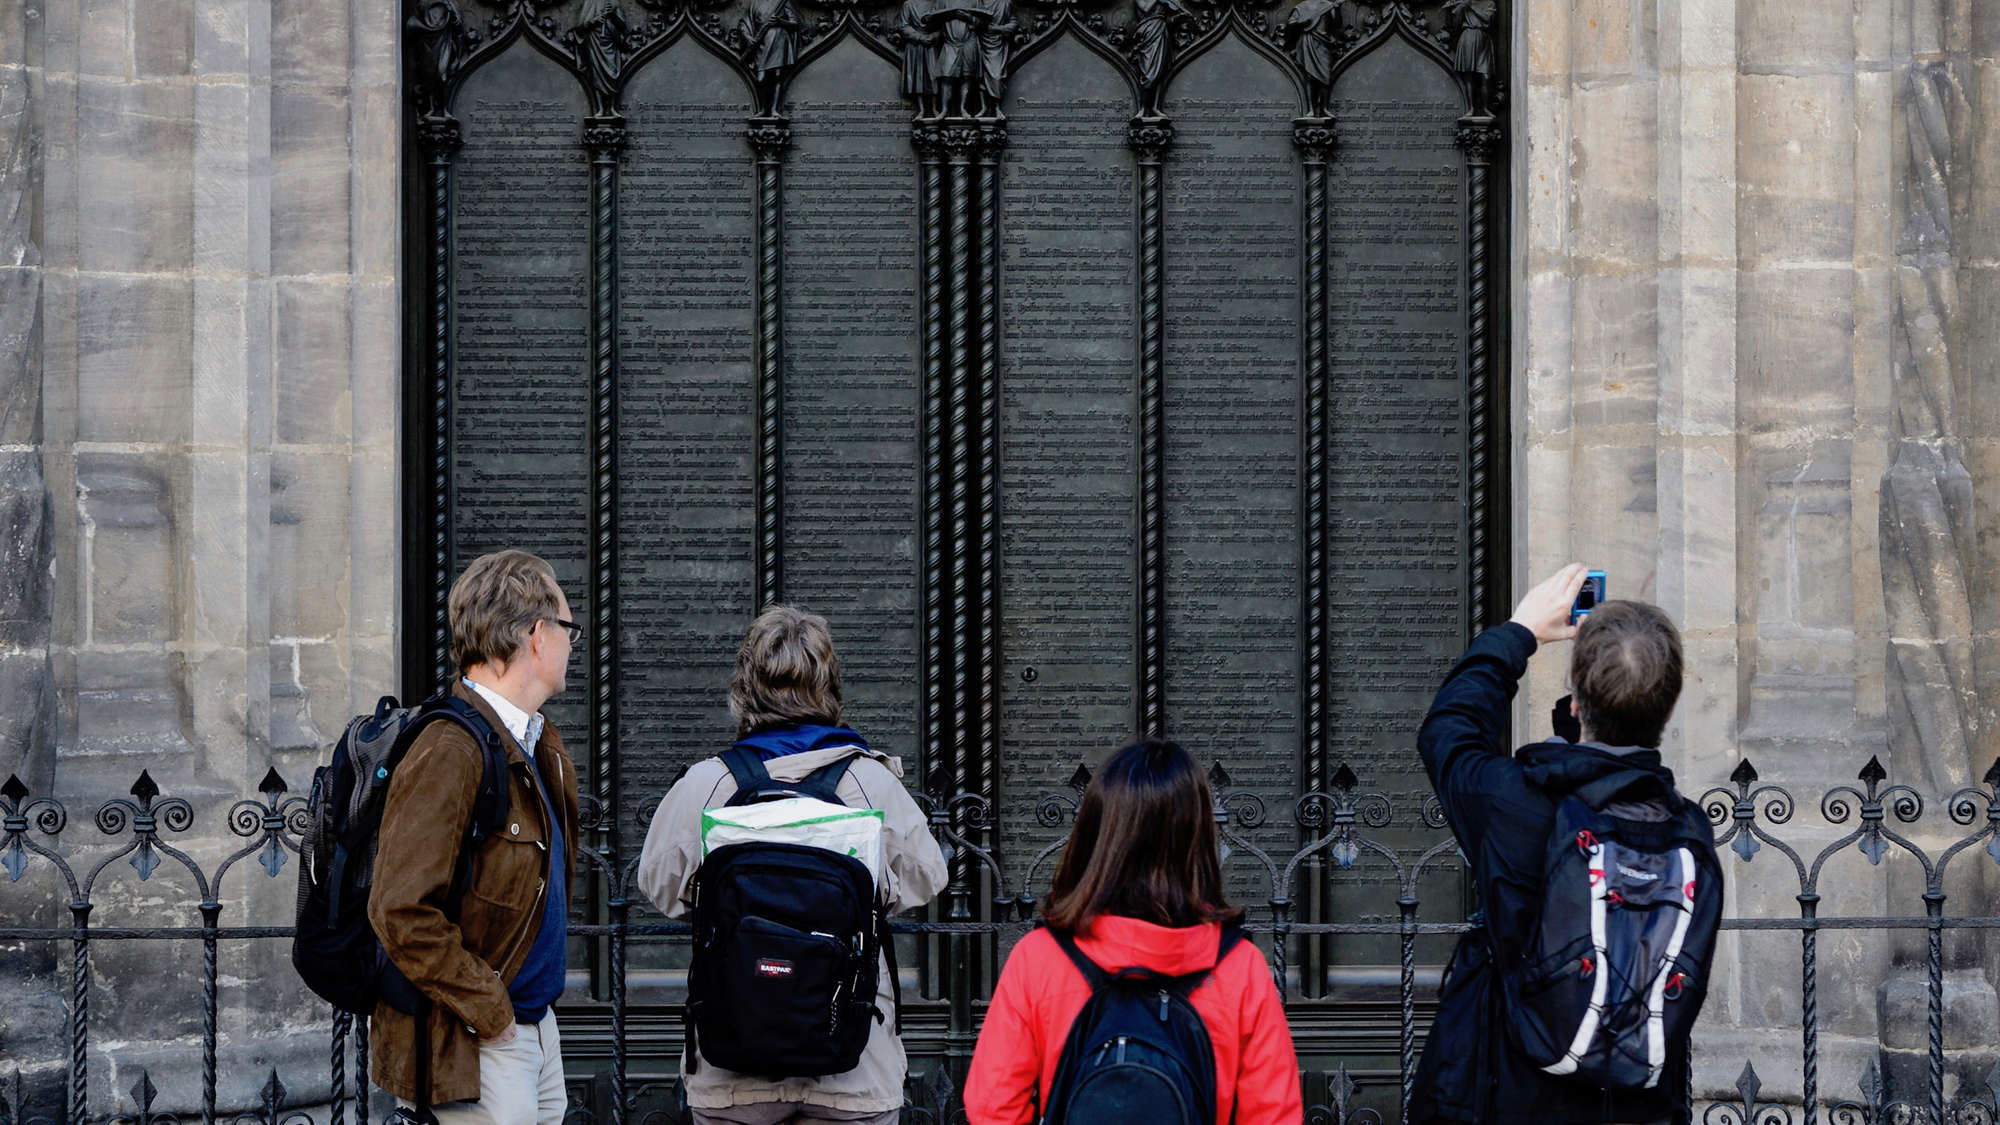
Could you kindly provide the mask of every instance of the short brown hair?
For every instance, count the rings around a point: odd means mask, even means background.
[[[773,727],[812,722],[838,725],[842,711],[842,692],[839,666],[825,618],[785,605],[770,605],[749,625],[737,652],[735,671],[729,688],[729,707],[738,724],[738,737]]]
[[[452,658],[461,671],[483,663],[505,663],[513,660],[538,620],[556,620],[561,610],[556,576],[548,562],[524,550],[505,550],[476,558],[454,582],[448,597]]]
[[[1173,928],[1242,918],[1242,909],[1228,906],[1222,884],[1211,790],[1207,779],[1188,751],[1168,740],[1149,739],[1129,744],[1106,759],[1089,782],[1070,833],[1043,913],[1048,925],[1059,931],[1075,933],[1101,913],[1130,917]]]
[[[1570,677],[1580,722],[1594,741],[1607,745],[1657,747],[1682,689],[1683,655],[1680,636],[1668,616],[1655,605],[1631,601],[1602,602],[1583,620],[1571,654]]]

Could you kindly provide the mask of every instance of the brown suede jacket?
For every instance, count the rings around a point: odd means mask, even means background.
[[[480,1095],[478,1041],[501,1034],[515,1020],[506,985],[520,969],[540,929],[547,885],[549,824],[527,771],[538,767],[561,824],[567,873],[574,875],[578,800],[576,772],[552,724],[544,722],[532,765],[487,703],[460,681],[453,693],[473,704],[501,738],[510,765],[509,814],[501,831],[478,847],[456,925],[445,912],[455,861],[468,827],[483,765],[481,750],[460,725],[440,720],[422,730],[393,776],[385,802],[369,908],[370,921],[395,966],[434,1002],[430,1022],[432,1103],[474,1099]],[[379,1004],[370,1023],[372,1076],[376,1085],[399,1097],[416,1100],[415,1018]]]

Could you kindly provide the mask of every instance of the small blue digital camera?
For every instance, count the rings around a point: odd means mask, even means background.
[[[1605,600],[1606,574],[1601,570],[1589,570],[1583,585],[1579,591],[1569,615],[1570,624],[1575,625],[1592,612],[1596,606]]]

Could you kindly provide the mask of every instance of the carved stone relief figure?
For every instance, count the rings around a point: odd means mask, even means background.
[[[1172,58],[1171,22],[1174,17],[1186,15],[1186,10],[1175,0],[1136,0],[1136,20],[1134,25],[1132,53],[1140,76],[1144,102],[1144,113],[1149,116],[1161,116],[1160,98],[1163,88],[1163,80]]]
[[[1345,0],[1303,0],[1291,12],[1283,29],[1284,39],[1305,75],[1308,87],[1308,117],[1327,117],[1336,50],[1335,43],[1342,27]]]
[[[1447,0],[1445,8],[1456,36],[1454,48],[1454,67],[1467,85],[1470,113],[1482,116],[1490,113],[1491,80],[1496,58],[1490,31],[1497,14],[1496,0]]]
[[[1973,779],[1976,684],[1971,644],[1974,541],[1972,485],[1957,432],[1951,332],[1960,316],[1952,224],[1953,104],[1964,96],[1947,64],[1919,61],[1909,67],[1904,94],[1909,150],[1905,181],[1906,214],[1897,276],[1896,309],[1901,348],[1892,365],[1897,427],[1891,461],[1881,483],[1882,570],[1889,631],[1889,723],[1893,750],[1920,758],[1937,792],[1950,792]]]
[[[1019,27],[1014,13],[1013,0],[982,0],[986,17],[979,30],[982,78],[980,91],[983,95],[983,104],[977,109],[980,116],[1000,117],[1008,62],[1011,58],[1013,38]]]
[[[739,27],[745,40],[746,57],[757,79],[761,113],[772,114],[778,113],[785,88],[797,58],[797,36],[803,25],[791,0],[755,0]]]
[[[980,84],[982,65],[978,28],[987,18],[987,12],[978,5],[978,0],[940,0],[939,4],[924,16],[924,23],[938,32],[938,42],[931,60],[934,96],[938,112],[945,115],[971,115],[969,103]]]
[[[901,94],[916,103],[918,116],[935,116],[939,112],[931,67],[933,56],[942,39],[941,35],[925,21],[932,8],[930,0],[904,0],[898,26],[891,31],[901,48],[902,79]]]

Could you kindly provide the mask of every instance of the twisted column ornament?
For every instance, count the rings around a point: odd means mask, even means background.
[[[949,380],[950,506],[950,611],[953,637],[959,639],[951,647],[952,750],[952,792],[967,791],[970,782],[971,688],[971,655],[964,640],[970,633],[972,588],[971,497],[972,392],[970,362],[973,270],[972,215],[977,205],[972,194],[971,162],[979,145],[979,128],[970,124],[948,124],[941,129],[949,176],[949,235],[951,266]]]
[[[748,138],[756,157],[758,189],[757,226],[757,338],[755,344],[755,373],[758,422],[756,448],[756,603],[759,608],[782,598],[783,413],[781,248],[782,244],[782,162],[790,144],[790,129],[784,118],[754,118],[748,128]]]
[[[1490,578],[1488,531],[1491,486],[1490,445],[1490,379],[1489,180],[1491,166],[1504,136],[1500,122],[1490,116],[1460,119],[1456,141],[1465,154],[1468,172],[1468,267],[1466,358],[1467,370],[1467,479],[1468,635],[1476,634],[1487,622]]]
[[[936,124],[918,124],[912,128],[912,143],[919,157],[921,183],[922,281],[923,473],[922,565],[923,575],[923,686],[924,778],[944,765],[947,701],[945,688],[944,585],[944,498],[950,486],[944,456],[944,419],[948,404],[943,305],[945,220],[941,130]]]
[[[1328,350],[1330,323],[1327,268],[1328,160],[1336,138],[1331,121],[1309,117],[1295,121],[1294,142],[1301,158],[1306,188],[1306,244],[1303,259],[1305,303],[1305,423],[1302,436],[1305,599],[1304,613],[1305,637],[1302,682],[1305,725],[1303,775],[1307,791],[1323,790],[1329,748],[1331,715],[1328,700],[1329,593],[1328,589],[1329,541],[1326,515],[1328,485],[1330,376]]]
[[[617,674],[615,636],[618,560],[618,484],[616,422],[618,415],[618,161],[628,142],[624,119],[615,115],[588,118],[583,137],[592,165],[592,323],[593,345],[591,549],[589,666],[588,681],[592,760],[598,798],[614,811],[621,807],[616,756]],[[609,840],[614,856],[619,853],[618,815],[610,820]]]
[[[1934,787],[1946,792],[1969,784],[1979,725],[1978,675],[1971,593],[1976,555],[1975,498],[1957,425],[1956,388],[1961,380],[1952,337],[1962,326],[1952,200],[1963,192],[1959,140],[1952,124],[1969,120],[1966,97],[1948,59],[1918,58],[1908,62],[1901,93],[1907,156],[1902,171],[1903,218],[1896,275],[1895,308],[1900,346],[1892,357],[1890,376],[1896,416],[1890,463],[1880,482],[1883,597],[1887,611],[1891,748],[1906,761],[1921,761]]]
[[[978,375],[978,487],[977,491],[979,636],[978,777],[974,791],[990,801],[997,799],[997,763],[999,755],[998,700],[1000,667],[998,637],[998,527],[999,338],[1001,325],[999,260],[997,251],[1000,235],[1000,161],[1009,137],[1002,122],[985,120],[979,127],[979,251],[980,321]]]
[[[1163,267],[1164,219],[1164,161],[1175,136],[1171,122],[1163,117],[1137,117],[1128,126],[1128,145],[1137,153],[1139,200],[1139,500],[1138,616],[1139,624],[1139,730],[1147,737],[1164,737],[1166,726],[1165,702],[1166,646],[1164,353],[1165,323]]]
[[[429,185],[429,355],[428,388],[430,424],[427,454],[429,459],[430,649],[431,683],[448,683],[451,674],[448,599],[452,570],[452,475],[450,449],[452,400],[451,187],[453,157],[462,146],[462,129],[457,119],[437,115],[418,122],[419,148],[426,154]]]

